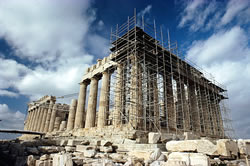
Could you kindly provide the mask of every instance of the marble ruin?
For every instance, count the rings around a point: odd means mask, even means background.
[[[211,76],[189,61],[178,52],[178,44],[170,42],[170,36],[165,42],[162,31],[157,31],[155,24],[153,28],[142,21],[138,26],[136,14],[126,22],[111,32],[111,47],[109,56],[97,60],[97,64],[88,67],[79,84],[79,91],[77,100],[72,98],[70,105],[57,103],[61,99],[54,96],[45,96],[38,100],[29,103],[24,128],[28,133],[33,135],[24,134],[15,141],[0,141],[0,156],[4,156],[3,160],[9,162],[9,165],[26,165],[33,166],[42,165],[55,166],[92,165],[159,166],[163,165],[168,166],[194,166],[201,165],[205,166],[218,165],[249,165],[250,145],[250,140],[232,140],[228,134],[230,130],[227,124],[227,108],[224,102],[228,99],[226,88],[215,81]],[[42,134],[41,138],[36,134]]]
[[[216,81],[208,79],[206,75],[181,58],[174,52],[175,48],[164,48],[161,42],[152,37],[139,27],[135,26],[134,28],[120,34],[115,34],[125,30],[119,29],[112,36],[116,36],[112,43],[111,54],[107,57],[97,60],[98,63],[88,68],[80,83],[80,88],[78,100],[73,99],[70,108],[66,105],[55,104],[55,97],[51,96],[46,96],[34,103],[30,103],[25,129],[28,130],[44,132],[51,132],[59,129],[68,131],[76,129],[111,126],[117,127],[126,126],[136,131],[183,134],[185,132],[191,132],[197,135],[219,138],[225,137],[222,115],[224,108],[221,103],[228,97],[225,95],[226,89],[219,85]],[[101,86],[99,90],[98,86],[101,81]]]

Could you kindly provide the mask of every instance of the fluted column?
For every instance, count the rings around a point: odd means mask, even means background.
[[[74,124],[74,128],[82,128],[84,127],[85,117],[85,106],[86,96],[87,84],[86,82],[82,82],[81,84],[80,82],[80,90],[78,98],[77,110],[76,111]]]
[[[174,98],[173,89],[172,78],[171,74],[166,74],[164,78],[164,80],[166,84],[167,85],[165,91],[166,89],[166,97],[165,95],[167,102],[167,115],[168,129],[171,131],[175,131],[176,129],[176,118],[174,102]]]
[[[48,132],[49,130],[50,121],[51,117],[52,111],[55,101],[51,100],[50,101],[49,107],[46,119],[45,126],[43,132]]]
[[[60,126],[61,121],[61,117],[56,117],[54,123],[53,127],[53,131],[58,131]]]
[[[30,125],[30,129],[28,130],[33,131],[34,131],[33,128],[34,130],[35,117],[37,112],[35,111],[37,111],[36,108],[33,108],[32,110],[33,114],[32,112],[32,117]]]
[[[95,127],[93,126],[95,126],[96,110],[97,99],[98,83],[98,79],[95,77],[93,77],[91,78],[90,89],[88,103],[88,105],[86,117],[85,128]]]
[[[142,121],[142,101],[141,103],[142,97],[141,99],[142,92],[141,71],[141,67],[140,67],[136,56],[132,56],[134,57],[131,57],[131,66],[132,64],[131,71],[131,76],[130,80],[131,80],[130,93],[130,97],[129,116],[129,123],[132,124],[133,128],[137,129],[141,127]]]
[[[113,123],[116,127],[117,126],[121,124],[121,120],[122,104],[122,85],[123,81],[122,66],[121,64],[118,64],[117,69],[116,81],[115,90],[115,104],[113,116]]]
[[[192,119],[191,118],[192,131],[196,132],[194,133],[199,133],[201,132],[200,121],[200,117],[199,113],[198,104],[196,96],[196,92],[194,83],[192,84],[190,84],[188,88],[189,90],[189,95],[190,105],[191,109],[189,110],[192,112],[190,112]]]
[[[31,111],[28,110],[27,116],[24,127],[24,130],[28,130],[29,122],[31,115]]]
[[[67,127],[67,131],[72,130],[74,127],[74,123],[76,114],[77,100],[76,99],[72,99],[71,102],[69,113]]]
[[[34,130],[32,131],[36,131],[37,127],[38,117],[40,112],[38,111],[40,111],[40,107],[37,107],[36,109],[36,113],[34,119],[34,124],[32,129]]]
[[[156,125],[155,128],[158,129],[160,128],[160,119],[159,104],[158,89],[157,75],[156,77],[155,75],[154,80],[152,80],[153,84],[153,94],[154,98],[153,96],[154,102],[154,125]]]
[[[51,116],[50,121],[49,128],[48,132],[52,132],[54,128],[55,121],[57,112],[57,104],[54,104]]]
[[[37,131],[40,131],[40,127],[41,127],[42,120],[44,113],[44,108],[43,107],[45,106],[41,105],[40,108],[41,106],[40,111],[40,113],[38,119],[39,117],[38,122]]]
[[[108,105],[109,99],[109,88],[110,78],[110,74],[106,71],[103,72],[102,80],[102,84],[100,96],[99,107],[98,117],[97,126],[99,128],[103,127],[107,125],[107,114],[109,110],[108,111],[109,107]]]
[[[42,109],[43,109],[41,105],[40,104],[38,111],[38,113],[36,125],[36,130],[34,131],[39,131],[40,123],[41,121],[42,111],[43,113]]]
[[[45,106],[46,108],[43,109],[43,113],[44,111],[41,124],[40,129],[41,132],[44,132],[45,125],[46,121],[46,118],[48,114],[48,111],[47,106]]]
[[[66,127],[66,121],[61,121],[59,129],[59,131],[64,131]]]

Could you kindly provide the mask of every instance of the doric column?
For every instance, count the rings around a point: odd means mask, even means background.
[[[159,130],[160,124],[160,119],[159,106],[159,102],[158,98],[159,100],[158,93],[158,86],[157,77],[156,75],[152,81],[153,85],[153,94],[154,110],[154,125],[157,125],[155,126],[157,130],[158,128]]]
[[[58,131],[60,126],[61,120],[63,118],[59,117],[56,117],[54,123],[53,127],[53,131]]]
[[[54,104],[51,116],[50,121],[49,128],[48,132],[52,132],[54,128],[55,121],[57,112],[57,104]]]
[[[93,126],[95,126],[96,110],[97,99],[98,83],[98,79],[95,77],[93,77],[91,78],[90,89],[88,103],[88,105],[86,117],[85,128],[95,127]]]
[[[116,81],[115,90],[115,104],[113,116],[113,123],[116,127],[117,126],[121,124],[121,120],[122,104],[122,92],[123,82],[122,65],[120,64],[118,64],[117,67]]]
[[[182,89],[181,87],[182,99],[182,107],[184,122],[183,121],[184,125],[184,130],[186,131],[190,131],[190,117],[188,104],[187,97],[188,92],[186,93],[185,85],[183,82],[181,85]]]
[[[38,122],[37,131],[40,131],[40,127],[41,127],[42,120],[44,113],[44,105],[39,106],[41,107],[40,110],[40,112]]]
[[[48,109],[46,104],[45,107],[43,110],[44,114],[43,115],[41,124],[40,128],[40,132],[44,132],[46,120],[46,118],[48,114]]]
[[[34,128],[35,117],[37,112],[36,113],[36,108],[33,108],[32,111],[32,116],[30,125],[30,129],[28,130],[33,131],[35,130],[33,130]]]
[[[41,107],[39,106],[37,109],[37,113],[35,118],[34,131],[37,131],[38,129],[38,123],[41,111]]]
[[[176,129],[176,118],[174,102],[173,87],[172,82],[172,78],[171,74],[167,74],[164,76],[164,80],[166,85],[166,92],[165,92],[166,94],[165,99],[166,97],[167,105],[167,117],[168,129],[171,131],[175,131]]]
[[[72,99],[71,102],[69,113],[67,127],[67,131],[72,130],[74,127],[75,117],[76,113],[77,101],[76,99]]]
[[[211,129],[210,125],[209,120],[210,122],[209,115],[209,110],[207,98],[206,92],[205,88],[201,86],[200,88],[201,90],[201,95],[202,109],[204,121],[204,126],[205,134],[211,134],[210,127]]]
[[[99,105],[98,117],[97,126],[99,128],[103,127],[107,125],[107,115],[109,107],[108,103],[109,101],[109,90],[110,78],[110,74],[106,71],[104,71],[103,74],[102,79],[102,83],[100,96]]]
[[[182,81],[178,78],[176,79],[177,93],[177,97],[176,116],[177,128],[180,129],[184,129],[185,127],[185,125],[184,120],[185,122],[184,114],[184,110],[183,97],[184,99],[183,93],[184,85]]]
[[[29,123],[31,116],[31,112],[32,111],[28,110],[27,116],[24,127],[24,130],[28,130]]]
[[[85,115],[85,106],[86,96],[87,84],[86,82],[82,82],[81,84],[80,82],[80,92],[79,92],[77,108],[75,118],[74,124],[74,128],[82,128],[84,127]]]
[[[199,134],[201,132],[200,121],[200,117],[199,112],[198,103],[196,95],[197,95],[195,87],[195,83],[192,83],[191,85],[190,83],[188,89],[189,93],[190,109],[191,107],[190,112],[192,119],[191,118],[192,131]]]
[[[61,121],[60,128],[59,126],[59,131],[64,131],[66,127],[66,121]]]
[[[48,132],[49,130],[50,121],[51,117],[52,111],[55,101],[51,100],[50,101],[49,107],[46,119],[45,126],[43,132]]]

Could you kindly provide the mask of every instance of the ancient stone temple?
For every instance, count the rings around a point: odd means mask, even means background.
[[[45,132],[43,133],[62,130],[66,127],[66,121],[68,118],[69,106],[66,104],[55,103],[56,101],[56,97],[52,96],[45,96],[40,99],[36,101],[29,103],[28,108],[28,113],[27,118],[25,122],[24,129],[27,130],[41,132]]]
[[[134,16],[126,23],[117,27],[115,31],[111,32],[111,51],[110,55],[102,59],[97,60],[97,64],[91,66],[87,70],[80,83],[80,88],[78,100],[72,100],[71,106],[55,104],[55,97],[51,96],[46,96],[38,101],[29,105],[29,113],[25,127],[26,130],[45,132],[60,131],[74,131],[92,128],[100,129],[110,126],[117,128],[125,127],[135,131],[182,134],[185,132],[191,132],[201,136],[206,136],[220,138],[225,136],[222,113],[224,109],[221,104],[227,97],[225,94],[226,90],[222,85],[218,84],[215,80],[208,77],[206,73],[200,70],[185,58],[181,56],[178,51],[176,42],[171,44],[169,39],[166,45],[163,39],[162,30],[159,36],[155,28],[151,29],[143,22],[139,27]]]
[[[149,35],[141,28],[135,26],[120,37],[113,41],[110,55],[102,60],[98,60],[97,64],[89,67],[80,84],[80,89],[76,114],[75,127],[85,128],[96,127],[100,128],[109,125],[117,126],[128,125],[135,130],[178,133],[188,131],[211,136],[222,137],[224,132],[220,105],[220,101],[227,98],[222,93],[226,90],[206,78],[203,73],[161,45],[159,41]],[[89,86],[89,94],[87,104],[86,103],[87,86]],[[98,89],[98,84],[101,79],[101,89]],[[97,98],[98,90],[100,91],[99,99]],[[118,33],[123,29],[118,29]],[[96,106],[99,101],[99,107]]]

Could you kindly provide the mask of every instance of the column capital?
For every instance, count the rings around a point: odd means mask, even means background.
[[[90,79],[86,79],[82,81],[78,84],[82,85],[83,85],[83,84],[87,86],[90,82]]]

